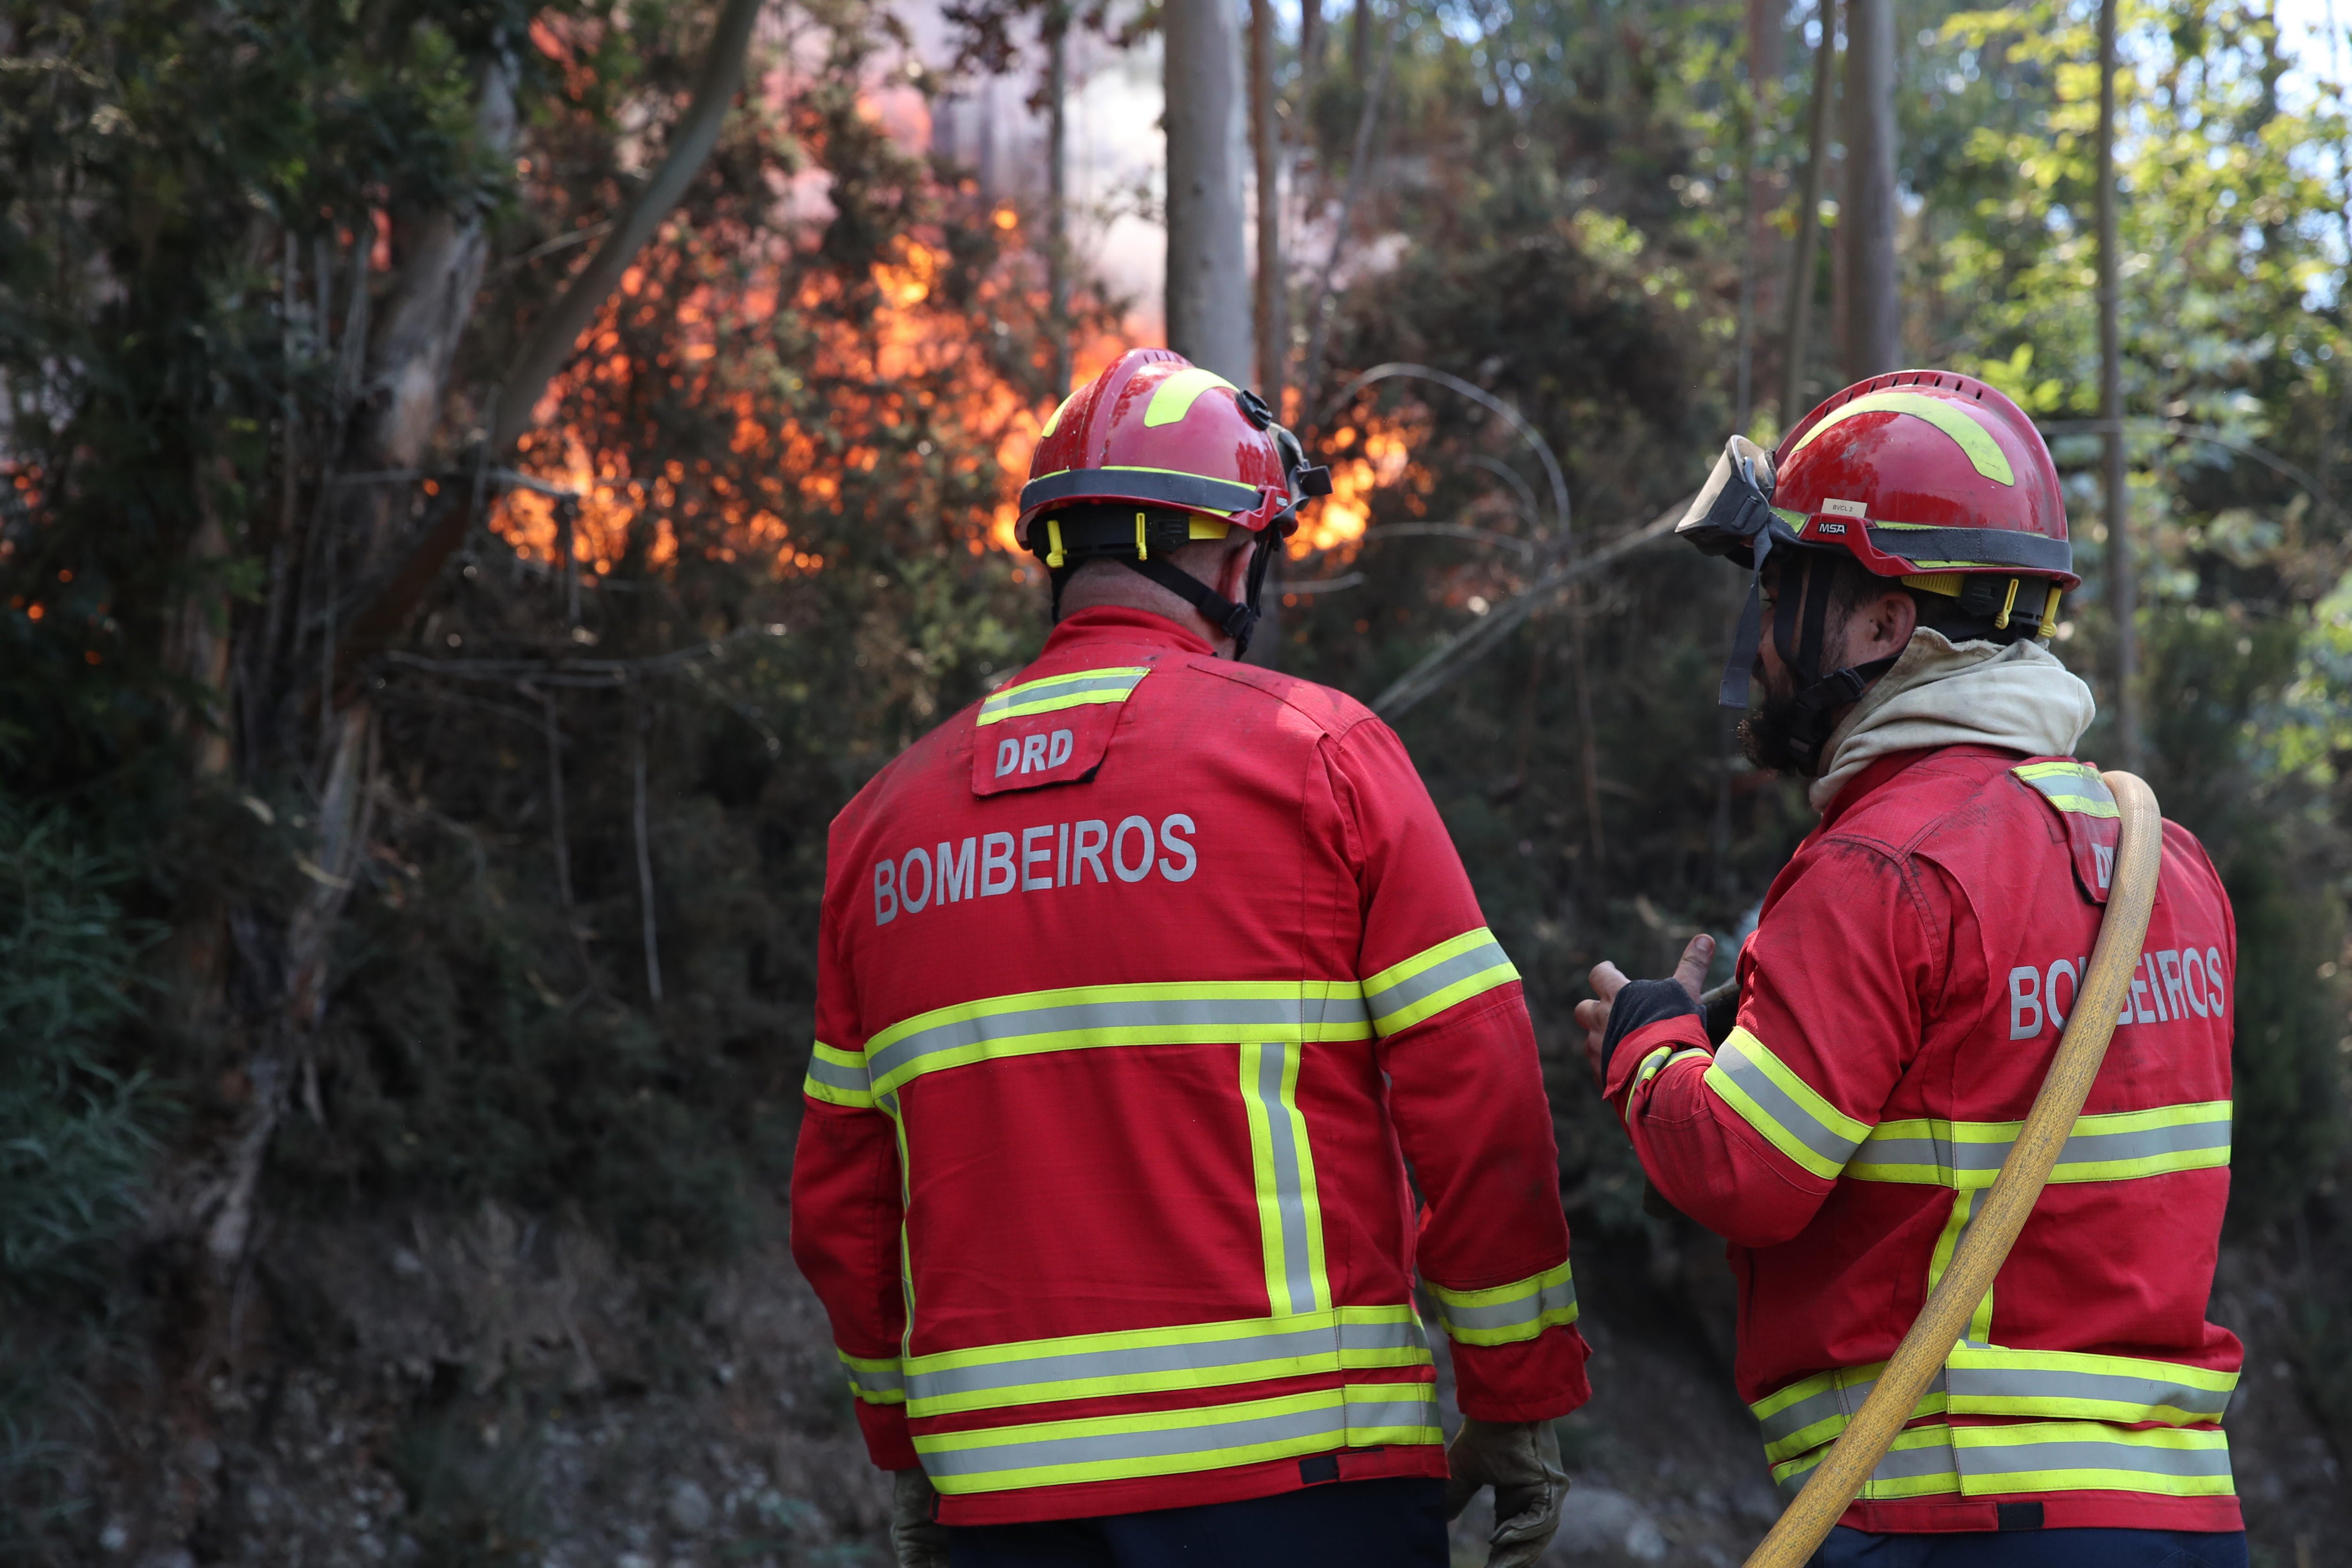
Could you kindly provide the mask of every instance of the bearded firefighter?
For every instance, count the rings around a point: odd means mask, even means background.
[[[827,1309],[872,1461],[896,1474],[893,1534],[902,1564],[1444,1565],[1447,1517],[1483,1484],[1496,1489],[1496,1564],[1531,1563],[1551,1534],[1565,1486],[1549,1423],[1589,1397],[1551,1127],[1518,975],[1483,920],[1446,830],[1394,733],[1343,694],[1236,661],[1255,627],[1266,571],[1303,496],[1328,489],[1261,400],[1167,351],[1131,351],[1066,402],[1045,425],[1020,503],[1021,534],[1049,578],[1055,625],[1036,660],[886,766],[832,824],[820,936],[816,1036],[793,1182],[793,1252]],[[1464,1422],[1447,1461],[1415,1277],[1449,1340]]]
[[[1723,690],[1756,764],[1805,777],[1821,820],[1772,884],[1737,963],[1737,1004],[1710,1021],[1697,997],[1714,944],[1696,938],[1674,979],[1633,982],[1603,963],[1578,1015],[1600,1082],[1657,1191],[1689,1217],[1725,1237],[1741,1292],[1736,1376],[1783,1494],[1792,1496],[1855,1411],[1953,1255],[2034,1098],[2084,977],[2113,873],[2119,813],[2095,769],[2073,754],[2095,711],[2089,689],[2045,647],[2075,586],[2058,476],[2032,423],[1998,390],[1962,375],[1909,371],[1858,383],[1815,408],[1770,455],[1735,437],[1678,532],[1751,575]],[[1815,1562],[1928,1568],[2028,1564],[2137,1568],[2244,1565],[2248,1557],[2221,1421],[2242,1362],[2239,1341],[2205,1319],[2228,1184],[2235,926],[2222,887],[2195,838],[2166,822],[2155,913],[2120,1026],[2050,1185],[1940,1375]]]

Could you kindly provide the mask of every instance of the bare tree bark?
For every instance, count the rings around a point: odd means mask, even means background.
[[[1784,429],[1792,427],[1805,411],[1806,367],[1817,265],[1821,199],[1834,94],[1838,12],[1836,0],[1819,0],[1821,37],[1816,51],[1807,162],[1801,183],[1789,279],[1780,422]]]
[[[1066,165],[1067,162],[1066,107],[1069,7],[1066,0],[1055,0],[1047,9],[1043,25],[1047,48],[1047,82],[1048,115],[1046,262],[1048,274],[1048,314],[1055,352],[1052,388],[1056,399],[1068,393],[1073,374],[1070,315],[1070,263],[1067,235]]]
[[[1275,82],[1276,22],[1271,0],[1251,0],[1251,130],[1256,177],[1256,227],[1255,331],[1257,346],[1257,390],[1277,412],[1284,407],[1284,384],[1288,345],[1286,268],[1281,229],[1282,138],[1276,111]]]
[[[1253,360],[1241,173],[1238,17],[1227,0],[1167,0],[1163,14],[1167,194],[1166,329],[1170,347],[1237,384],[1250,379]]]
[[[1895,163],[1894,17],[1893,0],[1849,0],[1846,109],[1847,193],[1840,211],[1839,228],[1847,263],[1846,375],[1853,382],[1901,367],[1901,319],[1895,251]]]
[[[2136,565],[2130,531],[2121,384],[2118,281],[2118,219],[2116,187],[2115,146],[2117,0],[2102,0],[2098,31],[2100,96],[2096,159],[2096,204],[2101,419],[2109,597],[2116,623],[2116,686],[2119,747],[2125,771],[2138,773],[2144,765],[2138,693]]]

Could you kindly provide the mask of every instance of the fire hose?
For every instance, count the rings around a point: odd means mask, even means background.
[[[2156,892],[2162,847],[2158,804],[2144,781],[2126,772],[2102,774],[2119,808],[2121,835],[2109,900],[2076,1004],[2044,1081],[1985,1202],[1960,1240],[1951,1262],[1860,1408],[1790,1505],[1748,1559],[1745,1568],[1802,1568],[1862,1489],[1940,1370],[2014,1244],[2076,1122],[2118,1022],[2141,952]]]

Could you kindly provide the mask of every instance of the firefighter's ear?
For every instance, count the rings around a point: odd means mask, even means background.
[[[1225,552],[1219,558],[1216,574],[1211,584],[1216,593],[1234,604],[1245,603],[1247,599],[1249,566],[1255,551],[1265,546],[1258,536],[1236,527],[1234,531]]]
[[[1851,667],[1902,653],[1918,625],[1918,606],[1908,591],[1898,584],[1864,601],[1846,622],[1843,666]]]

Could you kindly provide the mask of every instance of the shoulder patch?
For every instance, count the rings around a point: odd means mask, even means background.
[[[1090,781],[1100,765],[1129,698],[1152,669],[1148,666],[1124,666],[1070,671],[1009,686],[986,698],[975,717],[971,770],[971,792],[981,796],[1050,784]]]
[[[2010,772],[2057,815],[2068,840],[2078,886],[2090,902],[2106,903],[2120,833],[2119,807],[2095,766],[2069,759],[2041,759],[2014,767]]]

